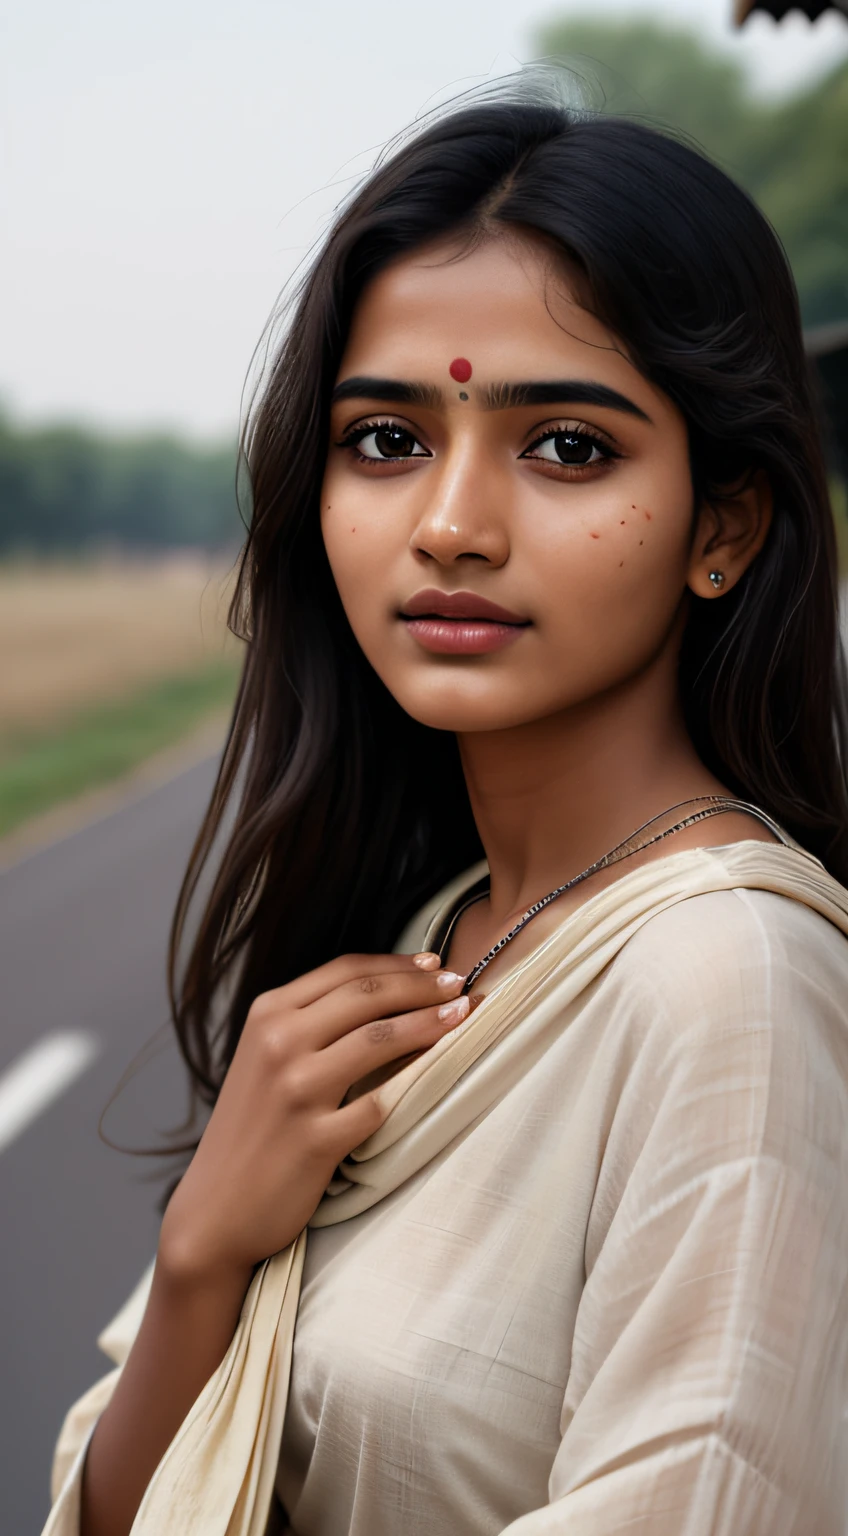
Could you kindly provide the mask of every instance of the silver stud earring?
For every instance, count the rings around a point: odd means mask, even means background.
[[[718,590],[724,585],[725,577],[723,572],[717,570],[709,572],[709,579],[716,590]]]

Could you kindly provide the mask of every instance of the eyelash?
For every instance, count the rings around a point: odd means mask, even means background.
[[[399,427],[404,431],[409,431],[402,424],[391,418],[375,418],[350,430],[335,446],[339,448],[351,450],[357,462],[369,467],[394,461],[387,459],[375,459],[357,452],[357,444],[376,430]],[[409,435],[417,445],[418,441],[410,431]],[[396,462],[408,462],[409,460],[397,460]],[[409,457],[423,457],[422,454]]]
[[[623,456],[607,440],[586,424],[569,422],[547,429],[529,444],[519,457],[531,457],[531,451],[561,434],[584,438],[601,454],[605,465]],[[370,468],[394,462],[408,463],[413,459],[426,457],[419,454],[397,459],[375,459],[357,451],[357,444],[376,430],[401,426],[404,431],[409,430],[393,418],[374,418],[349,430],[335,446],[352,452],[357,463]],[[579,465],[556,464],[548,460],[544,462],[568,479],[580,478],[584,470],[596,471],[602,467],[597,461],[593,464]],[[417,446],[422,446],[410,430],[409,434]]]

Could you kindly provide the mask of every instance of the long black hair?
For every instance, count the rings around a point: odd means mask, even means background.
[[[545,84],[519,82],[440,114],[393,145],[337,219],[300,285],[289,324],[246,425],[241,446],[253,503],[231,623],[248,634],[245,665],[217,784],[185,878],[174,921],[171,955],[172,1006],[178,1037],[199,1099],[214,1103],[253,998],[342,952],[390,950],[410,915],[449,878],[482,856],[452,734],[422,726],[404,713],[366,661],[349,629],[321,541],[319,494],[328,442],[329,402],[355,306],[366,284],[387,262],[452,232],[472,242],[507,226],[543,238],[580,269],[593,311],[621,338],[635,364],[678,406],[688,425],[695,504],[760,469],[768,474],[774,494],[774,518],[765,546],[735,588],[716,602],[693,598],[680,661],[680,689],[688,728],[701,758],[731,789],[763,807],[848,884],[848,805],[845,780],[846,706],[838,628],[835,538],[794,284],[781,244],[750,198],[692,145],[638,122],[569,108]],[[213,872],[199,921],[189,924],[189,908],[207,883]]]

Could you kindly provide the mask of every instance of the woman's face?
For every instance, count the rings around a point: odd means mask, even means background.
[[[693,503],[685,421],[675,406],[631,365],[614,336],[584,309],[543,245],[508,235],[458,257],[454,244],[430,246],[380,272],[358,305],[338,376],[321,502],[322,529],[328,557],[351,628],[370,663],[405,711],[428,726],[462,732],[508,728],[569,709],[633,678],[675,640],[691,557]]]

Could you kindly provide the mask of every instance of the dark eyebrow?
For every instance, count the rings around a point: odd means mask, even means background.
[[[353,398],[369,398],[421,405],[434,410],[443,403],[442,391],[435,386],[419,382],[407,382],[367,376],[354,376],[341,382],[334,388],[331,398],[331,404]]]
[[[506,409],[529,405],[543,406],[568,403],[600,406],[630,414],[651,424],[651,418],[630,399],[607,386],[591,381],[574,379],[570,380],[491,384],[484,393],[483,404],[488,409]]]
[[[651,424],[651,418],[629,398],[606,386],[592,381],[573,379],[552,381],[503,382],[489,385],[480,397],[484,408],[492,410],[516,408],[523,406],[545,406],[570,403],[600,406],[632,415]],[[331,397],[332,404],[352,398],[362,399],[367,398],[419,405],[437,410],[444,402],[443,393],[437,386],[422,382],[412,382],[365,376],[354,376],[336,385]]]

